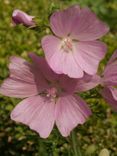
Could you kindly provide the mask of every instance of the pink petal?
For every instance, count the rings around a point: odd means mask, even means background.
[[[28,82],[24,82],[26,81],[11,78],[7,78],[9,79],[6,79],[3,83],[0,88],[0,93],[6,96],[19,98],[23,98],[36,95],[38,94],[38,90],[35,84],[32,84]]]
[[[75,60],[75,58],[74,58],[72,53],[70,51],[69,53],[65,52],[61,49],[61,40],[56,37],[55,37],[51,35],[49,36],[47,36],[43,38],[42,42],[42,46],[44,50],[46,59],[48,63],[52,69],[52,71],[53,69],[56,73],[61,74],[63,73],[69,76],[70,77],[74,78],[78,78],[83,77],[83,72],[79,65]]]
[[[114,99],[117,101],[117,88],[111,87],[109,87],[110,90]]]
[[[81,92],[87,91],[94,88],[100,84],[101,83],[101,79],[100,76],[96,75],[90,76],[86,74],[85,75],[85,76],[77,81],[76,90],[76,91]]]
[[[110,88],[105,87],[102,91],[101,93],[104,98],[113,109],[115,111],[117,111],[117,101],[113,96],[112,92],[111,92]]]
[[[66,75],[60,75],[59,82],[59,84],[63,90],[64,90],[66,94],[70,94],[75,92],[73,91],[75,91],[78,80],[78,79],[71,78]]]
[[[107,65],[113,64],[115,61],[117,64],[117,50],[115,50],[115,51],[109,60]]]
[[[56,124],[59,130],[63,136],[67,137],[69,135],[73,128],[74,128],[79,124],[83,124],[89,116],[90,114],[91,116],[91,112],[89,108],[86,104],[80,97],[70,96],[65,96],[67,97],[63,97],[59,98],[56,104]]]
[[[47,63],[44,57],[40,57],[33,53],[30,53],[29,55],[33,61],[33,62],[36,66],[36,68],[40,68],[39,69],[42,73],[43,75],[47,80],[54,81],[58,79],[59,75],[52,71],[52,70]]]
[[[102,80],[104,84],[104,85],[111,86],[109,85],[113,86],[111,85],[117,85],[117,62],[115,61],[112,62],[114,63],[108,63],[104,71]]]
[[[45,59],[45,58],[37,56],[36,54],[32,53],[29,54],[34,63],[35,63],[36,67],[37,67],[41,70],[42,74],[47,78],[45,79],[52,81],[56,81],[60,83],[58,84],[62,87],[60,88],[63,88],[65,92],[69,93],[73,93],[77,83],[77,79],[70,78],[66,75],[62,74],[57,74],[54,72],[52,70],[47,63]]]
[[[36,95],[41,91],[45,89],[47,86],[47,85],[44,79],[41,75],[39,71],[39,69],[32,67],[34,66],[30,64],[23,59],[18,57],[11,57],[11,62],[9,66],[10,73],[10,77],[4,81],[0,88],[0,93],[7,96],[14,97],[22,98]]]
[[[99,63],[103,58],[105,56],[106,50],[107,49],[105,44],[99,41],[86,41],[82,42],[74,42],[74,54],[73,52],[74,58],[79,65],[82,69],[82,70],[86,72],[87,74],[92,75],[96,74],[98,67]]]
[[[8,67],[9,67],[10,73],[10,77],[18,79],[23,80],[30,83],[35,84],[34,80],[34,76],[32,72],[31,71],[32,65],[29,63],[24,59],[19,57],[13,56],[10,58],[10,63]]]
[[[107,64],[103,73],[103,79],[102,79],[104,84],[108,86],[117,85],[117,49],[111,57]]]
[[[75,5],[67,9],[62,11],[58,11],[52,14],[51,19],[50,17],[50,22],[52,30],[56,35],[60,37],[64,37],[70,34],[71,32],[71,30],[74,25],[74,23],[73,23],[77,16],[78,16],[80,9],[78,5]]]
[[[84,9],[81,9],[79,14],[75,21],[74,22],[74,28],[72,30],[71,35],[73,39],[77,39],[81,41],[90,41],[98,39],[107,33],[109,30],[108,26],[97,18],[96,15],[87,8],[82,8]]]
[[[24,124],[28,125],[31,129],[37,131],[35,132],[39,133],[42,138],[47,138],[50,134],[53,128],[55,119],[54,113],[55,109],[55,104],[51,101],[44,98],[40,96],[34,96],[36,97],[31,97],[24,100],[18,104],[12,112],[11,115],[11,119]]]

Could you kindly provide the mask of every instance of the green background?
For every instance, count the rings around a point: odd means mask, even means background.
[[[110,32],[106,36],[101,39],[108,44],[108,52],[105,59],[100,63],[100,69],[102,70],[107,61],[117,47],[117,1],[115,0],[52,0],[0,0],[0,84],[8,75],[8,70],[7,66],[9,62],[9,57],[12,55],[23,56],[21,57],[27,58],[27,52],[33,51],[40,55],[42,51],[40,44],[41,37],[46,34],[49,30],[42,27],[43,24],[49,24],[48,19],[52,12],[58,9],[62,9],[67,7],[73,4],[80,4],[82,8],[83,6],[87,6],[91,9],[96,13],[98,17],[108,24],[110,28]],[[12,121],[9,116],[11,111],[14,107],[20,100],[18,99],[10,98],[0,95],[0,155],[3,156],[66,156],[70,155],[73,156],[72,150],[71,139],[70,137],[64,138],[60,135],[57,129],[55,127],[48,139],[41,139],[38,134],[32,131],[27,127],[21,124],[18,124]],[[97,93],[97,89],[94,89],[82,95],[84,99],[88,102],[92,110],[93,114],[87,122],[83,125],[76,128],[77,138],[84,154],[88,156],[97,156],[101,150],[101,149],[106,148],[111,152],[111,156],[117,156],[117,114],[111,110],[109,106],[104,101]],[[37,31],[31,30],[20,25],[14,28],[12,25],[11,20],[12,13],[14,9],[20,9],[28,13],[28,14],[36,16],[36,19],[39,24],[39,30]]]

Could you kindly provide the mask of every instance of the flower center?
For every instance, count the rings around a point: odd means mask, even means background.
[[[57,96],[57,89],[53,87],[54,88],[47,89],[47,93],[46,96],[52,98],[56,98]]]
[[[73,50],[72,40],[68,37],[66,39],[65,37],[62,41],[62,43],[61,47],[65,52],[69,52]]]
[[[56,103],[56,102],[58,95],[58,91],[55,87],[51,87],[51,88],[45,90],[38,95],[40,95],[46,98],[51,100],[52,101]]]

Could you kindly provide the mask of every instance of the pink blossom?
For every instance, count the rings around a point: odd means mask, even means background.
[[[83,124],[86,120],[91,114],[91,112],[87,104],[78,96],[73,93],[78,89],[78,83],[85,81],[89,81],[90,78],[86,78],[89,76],[85,76],[85,79],[72,79],[64,75],[57,74],[53,72],[46,62],[44,58],[36,56],[35,54],[31,53],[30,56],[33,62],[34,63],[29,63],[23,59],[19,57],[11,57],[11,62],[9,66],[10,74],[9,78],[6,79],[1,86],[0,91],[1,94],[11,97],[26,98],[18,104],[14,109],[11,114],[11,119],[20,122],[29,126],[33,130],[39,133],[42,138],[47,138],[51,132],[55,123],[58,128],[61,134],[66,137],[70,134],[71,130],[79,124]],[[79,91],[82,88],[81,85]]]
[[[104,70],[103,74],[100,75],[102,76],[96,75],[92,76],[86,75],[84,78],[77,82],[77,87],[79,92],[84,91],[86,91],[95,87],[100,84],[103,88],[100,93],[113,109],[115,111],[117,111],[117,50],[116,50],[108,62]]]
[[[95,14],[88,9],[89,8],[84,8],[80,9],[78,5],[76,5],[62,11],[58,11],[52,14],[50,18],[50,25],[52,30],[55,35],[55,36],[51,35],[45,36],[42,40],[42,47],[45,53],[45,56],[47,61],[50,66],[56,73],[61,74],[63,73],[73,78],[79,78],[83,77],[84,73],[84,72],[90,75],[92,75],[96,74],[99,62],[105,55],[106,50],[106,46],[103,42],[96,40],[98,39],[107,33],[109,29],[108,26],[98,19]]]
[[[22,11],[17,9],[18,10],[14,10],[12,16],[12,20],[14,25],[22,24],[27,27],[30,27],[35,26],[35,22],[33,20],[34,16],[31,16]]]
[[[105,99],[112,107],[116,112],[117,110],[117,49],[112,56],[107,64],[107,65],[104,71],[102,79],[102,83],[101,83],[104,88],[103,89],[101,93],[102,95]]]

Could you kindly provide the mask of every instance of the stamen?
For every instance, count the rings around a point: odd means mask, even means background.
[[[56,98],[57,96],[57,89],[55,88],[51,88],[47,90],[47,94],[46,95],[47,97]]]
[[[72,40],[69,38],[64,38],[62,42],[61,48],[66,52],[69,52],[73,50]]]

